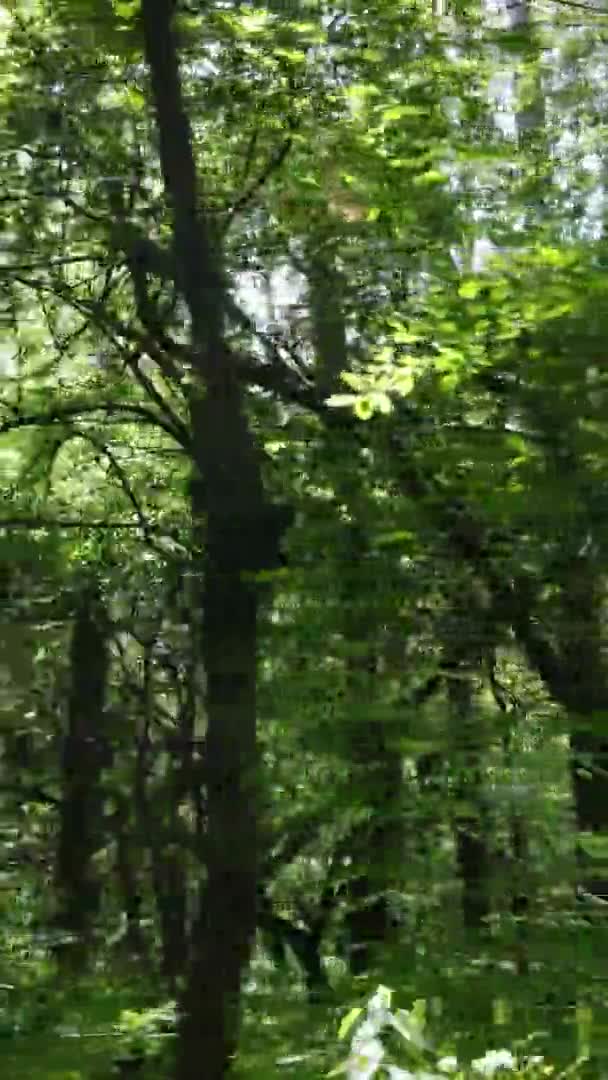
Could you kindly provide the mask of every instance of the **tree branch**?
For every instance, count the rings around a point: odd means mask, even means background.
[[[46,270],[67,265],[90,262],[106,262],[108,257],[106,253],[97,255],[93,254],[59,257],[37,261],[0,265],[0,277],[8,277],[14,273],[21,273],[25,271],[36,270]]]
[[[267,182],[271,175],[279,169],[285,160],[291,148],[293,140],[290,134],[275,151],[260,174],[230,208],[224,227],[223,232],[227,232],[237,215],[241,213],[250,205],[257,194]],[[289,126],[295,126],[292,119]]]
[[[56,282],[52,284],[14,277],[19,283],[36,291],[46,291],[66,302],[104,333],[125,361],[139,383],[154,401],[158,408],[165,416],[167,421],[166,429],[176,441],[186,450],[190,447],[190,435],[188,429],[165,399],[141,371],[137,362],[143,352],[157,363],[168,382],[180,384],[181,377],[170,356],[162,352],[158,342],[148,335],[137,335],[132,329],[113,316],[109,318],[101,302],[88,303],[73,295],[73,291],[61,283]],[[133,347],[131,352],[118,340],[119,336],[124,338]],[[170,345],[173,351],[177,351],[179,346],[171,341]]]
[[[146,542],[156,550],[156,545],[151,537],[149,523],[138,499],[130,484],[125,472],[114,454],[101,438],[99,439],[91,433],[80,430],[77,426],[73,425],[70,437],[76,437],[88,442],[98,453],[105,456],[126,497],[131,504],[137,517]]]
[[[9,419],[0,421],[0,434],[26,427],[47,427],[55,424],[68,423],[85,415],[104,414],[109,417],[114,416],[124,416],[124,422],[135,421],[159,428],[164,431],[185,450],[189,452],[189,443],[185,446],[172,427],[164,418],[145,406],[124,404],[115,402],[74,402],[52,408],[48,412],[28,413],[24,414],[14,407],[5,406],[11,415]]]
[[[88,520],[76,518],[48,518],[41,515],[33,516],[16,516],[4,518],[0,517],[0,529],[9,528],[20,528],[34,530],[42,530],[52,528],[61,529],[109,530],[113,529],[124,530],[137,530],[141,528],[140,524],[129,520],[125,521],[121,519],[115,521],[104,519],[92,519]],[[156,532],[160,532],[156,527],[150,526]],[[165,533],[169,538],[171,533]]]

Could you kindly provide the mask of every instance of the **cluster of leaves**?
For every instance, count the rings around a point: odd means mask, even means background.
[[[161,1006],[140,1011],[130,1010],[123,1010],[115,1027],[118,1048],[117,1059],[126,1061],[133,1060],[138,1061],[153,1060],[162,1056],[164,1049],[162,1041],[174,1037],[176,1024],[176,1003],[170,1002]]]
[[[264,451],[267,489],[296,507],[285,572],[270,575],[276,602],[261,626],[260,734],[270,927],[283,927],[286,942],[328,951],[363,894],[364,911],[392,888],[409,914],[407,952],[413,985],[429,979],[416,948],[447,956],[440,992],[458,999],[477,957],[458,949],[462,927],[440,892],[463,884],[454,850],[485,832],[488,850],[508,844],[523,818],[533,834],[522,872],[542,877],[546,905],[553,874],[570,875],[574,830],[563,828],[570,795],[559,709],[602,726],[606,703],[594,619],[602,625],[605,587],[605,241],[588,242],[578,224],[593,188],[578,149],[563,153],[567,198],[554,165],[560,127],[584,126],[586,151],[601,153],[605,124],[585,71],[589,42],[562,42],[561,84],[555,85],[538,29],[498,35],[483,25],[476,5],[463,4],[438,28],[429,4],[358,4],[328,25],[317,10],[289,13],[279,1],[255,12],[241,5],[181,10],[176,22],[196,156],[204,166],[204,208],[223,236],[229,293],[227,342],[242,358],[247,417]],[[93,576],[107,604],[109,652],[104,762],[94,864],[109,894],[101,929],[127,924],[124,908],[135,895],[156,964],[163,899],[180,891],[187,910],[200,874],[202,808],[180,789],[178,725],[201,692],[193,659],[199,589],[190,526],[191,374],[184,307],[173,262],[170,200],[165,199],[141,57],[139,3],[13,4],[2,46],[11,55],[1,100],[9,149],[2,191],[7,240],[0,295],[6,322],[0,460],[7,504],[25,531],[1,532],[2,570],[10,565],[11,613],[27,613],[37,665],[11,623],[0,641],[1,659],[19,690],[1,716],[7,761],[3,810],[41,857],[40,892],[66,781],[57,747],[75,677],[54,620],[73,620],[73,595]],[[350,1075],[464,1075],[447,1045],[435,1053],[425,1042],[421,1008],[393,1013],[381,992],[357,1033]],[[295,298],[275,335],[256,331],[238,282],[254,268],[267,276],[286,270]],[[510,143],[495,135],[490,76],[511,65],[519,77],[520,114],[546,96],[545,122]],[[152,1057],[161,1016],[154,1011],[125,1013],[114,1034],[133,1058]],[[472,1074],[519,1067],[507,1051],[493,1051],[471,1064]],[[471,265],[475,245],[486,233],[504,253],[478,270]],[[383,1026],[407,1043],[388,1066],[378,1037]],[[393,870],[379,866],[390,820],[399,824]],[[545,958],[551,930],[539,920],[525,947]],[[132,845],[135,886],[125,900],[124,837]],[[472,686],[465,724],[455,704],[459,684]],[[504,917],[501,944],[517,942],[521,923]],[[567,849],[557,870],[549,870],[554,837]],[[113,944],[103,940],[104,975],[114,962]],[[423,782],[423,765],[440,757],[440,767]],[[26,1029],[15,1008],[7,1026]],[[110,881],[119,862],[123,893]]]
[[[576,1076],[584,1060],[567,1069],[567,1073],[560,1073],[540,1055],[528,1053],[516,1056],[508,1049],[487,1050],[484,1055],[471,1061],[468,1065],[461,1065],[450,1048],[433,1046],[428,1030],[426,1001],[417,1000],[411,1010],[393,1009],[391,1005],[392,993],[386,987],[380,986],[368,1001],[366,1008],[356,1007],[347,1014],[340,1025],[339,1037],[344,1038],[352,1032],[350,1042],[350,1053],[347,1059],[327,1075],[334,1076],[345,1074],[348,1080],[370,1080],[375,1076],[385,1076],[393,1080],[445,1080],[446,1076],[458,1080],[475,1080],[479,1077],[492,1077],[506,1075],[523,1080],[539,1080],[543,1077]],[[391,1052],[386,1043],[386,1034],[398,1037],[397,1047]],[[399,1063],[390,1062],[390,1058],[396,1058]]]

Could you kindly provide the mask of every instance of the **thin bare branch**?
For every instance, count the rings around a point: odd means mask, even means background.
[[[37,292],[48,292],[66,302],[104,333],[133,372],[135,365],[142,353],[146,353],[157,363],[163,374],[172,381],[179,382],[180,377],[171,357],[162,354],[156,342],[148,336],[142,337],[115,317],[108,317],[102,302],[86,302],[73,295],[73,290],[60,283],[51,284],[39,280],[33,281],[16,277],[15,280]],[[145,392],[153,391],[149,394],[159,410],[158,422],[186,451],[190,448],[190,437],[188,429],[166,400],[148,379]],[[119,341],[119,337],[124,337],[129,344],[129,349]],[[138,376],[138,381],[142,385],[142,379]]]
[[[230,208],[224,227],[224,232],[229,229],[236,216],[244,211],[253,201],[258,192],[264,187],[272,174],[279,170],[286,158],[292,146],[292,136],[289,135],[270,158],[260,174]]]

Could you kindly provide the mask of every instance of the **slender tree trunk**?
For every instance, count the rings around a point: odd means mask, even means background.
[[[468,930],[478,931],[487,927],[485,921],[491,912],[489,830],[487,810],[484,797],[481,764],[479,721],[475,708],[471,673],[463,665],[456,668],[448,681],[448,697],[456,758],[454,765],[457,778],[455,794],[456,807],[454,821],[457,860],[462,881],[462,901],[464,926]]]
[[[105,735],[104,710],[108,669],[108,652],[103,607],[97,588],[92,586],[82,592],[73,629],[70,653],[71,684],[68,703],[67,731],[64,735],[61,768],[61,798],[56,871],[56,882],[59,895],[58,927],[69,936],[69,941],[57,949],[58,960],[69,970],[82,972],[87,966],[92,940],[93,925],[100,904],[100,884],[92,861],[102,842],[103,793],[101,787],[101,771],[109,762]]]
[[[357,479],[354,483],[342,480],[340,492],[355,520],[345,534],[343,582],[344,637],[352,652],[348,660],[352,716],[345,718],[349,724],[349,748],[354,786],[362,792],[371,812],[369,822],[353,831],[351,853],[353,872],[344,894],[348,907],[346,922],[351,970],[356,974],[364,973],[373,961],[374,952],[389,941],[394,927],[387,892],[399,884],[399,870],[403,859],[402,780],[402,760],[397,748],[391,745],[386,726],[374,713],[378,677],[377,670],[378,651],[374,642],[374,612],[357,607],[355,598],[360,590],[360,577],[366,566],[367,542],[357,523],[360,498]],[[308,288],[314,341],[318,364],[317,388],[320,394],[328,395],[337,387],[340,373],[349,366],[344,315],[341,303],[342,281],[329,252],[310,252],[308,262]],[[330,433],[336,447],[346,440],[342,453],[348,456],[353,450],[352,439],[336,425]]]
[[[496,673],[496,654],[490,661],[490,684],[496,704],[503,714],[503,733],[502,738],[503,766],[511,788],[508,815],[509,848],[507,858],[511,872],[509,885],[510,891],[510,910],[516,922],[515,958],[519,974],[528,974],[529,969],[528,950],[528,918],[530,907],[532,886],[529,859],[529,823],[524,814],[522,802],[523,793],[517,790],[523,770],[514,751],[514,741],[518,733],[520,714],[518,702],[498,681]]]
[[[183,834],[186,827],[181,815],[182,810],[193,794],[194,703],[190,687],[178,719],[178,730],[166,777],[166,808],[160,828],[160,842],[156,857],[158,866],[157,876],[162,923],[164,928],[162,963],[163,973],[175,995],[178,979],[186,972],[188,951],[188,883],[187,862],[183,850]]]
[[[455,778],[454,789],[454,828],[457,861],[462,882],[462,899],[463,921],[466,930],[478,932],[487,928],[486,920],[491,913],[491,849],[490,820],[484,788],[483,759],[485,744],[483,722],[476,700],[476,674],[482,671],[482,659],[493,646],[481,615],[481,606],[470,581],[465,579],[460,586],[463,597],[467,596],[468,608],[461,599],[457,602],[446,628],[445,661],[452,761]]]
[[[394,925],[388,897],[389,891],[400,887],[404,850],[402,802],[402,758],[397,744],[391,741],[391,730],[385,719],[378,716],[376,705],[379,685],[377,640],[380,630],[372,605],[358,603],[362,575],[366,572],[368,547],[365,536],[354,523],[346,531],[342,574],[344,625],[344,637],[348,651],[349,692],[347,706],[348,754],[351,766],[353,787],[369,810],[369,820],[354,829],[351,840],[352,873],[345,892],[348,908],[345,923],[350,942],[350,964],[353,974],[361,974],[368,970],[375,954],[383,944],[389,943]],[[356,514],[357,500],[355,492],[346,492],[350,505]]]
[[[160,971],[170,993],[176,995],[178,977],[184,973],[187,955],[185,917],[186,903],[186,886],[182,854],[173,843],[178,807],[172,802],[173,786],[164,779],[161,799],[157,798],[157,791],[150,791],[153,768],[151,757],[153,748],[150,733],[153,723],[154,693],[151,643],[146,643],[143,654],[143,707],[137,734],[134,785],[136,821],[139,844],[149,852],[153,893],[158,914],[160,937]]]

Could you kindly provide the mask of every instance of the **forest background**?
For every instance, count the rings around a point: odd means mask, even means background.
[[[606,95],[608,10],[571,0],[430,3],[351,0],[342,10],[315,1],[11,0],[0,7],[0,486],[0,1039],[7,1080],[89,1080],[114,1075],[216,1080],[227,1075],[321,1077],[341,1058],[336,1033],[352,1039],[347,1077],[487,1075],[607,1077],[608,695],[606,624],[608,536]]]

